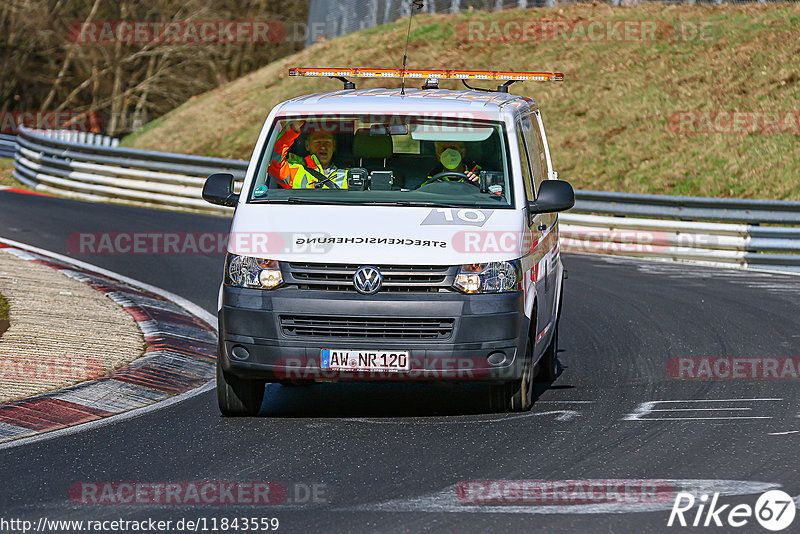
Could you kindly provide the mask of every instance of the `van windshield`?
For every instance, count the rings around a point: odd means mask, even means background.
[[[512,207],[513,191],[508,161],[508,151],[503,123],[463,118],[410,115],[378,116],[374,115],[297,115],[278,117],[272,129],[248,196],[249,202],[278,202],[462,206],[495,208]]]

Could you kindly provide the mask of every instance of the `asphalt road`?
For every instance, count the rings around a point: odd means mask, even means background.
[[[561,374],[550,387],[540,387],[534,408],[529,414],[488,414],[485,388],[478,386],[361,385],[325,384],[303,389],[269,385],[260,418],[220,418],[213,391],[133,419],[58,438],[0,451],[0,514],[1,518],[106,520],[155,518],[169,520],[208,518],[237,517],[278,517],[281,531],[522,532],[659,533],[672,531],[730,532],[732,527],[666,527],[675,491],[684,488],[695,494],[721,492],[720,503],[753,505],[761,491],[774,487],[799,496],[800,399],[797,379],[678,380],[669,376],[666,362],[675,357],[797,357],[800,344],[800,278],[571,254],[563,259],[568,271],[560,333]],[[177,293],[214,313],[222,255],[77,255],[66,244],[74,232],[225,232],[229,222],[222,218],[81,202],[0,192],[0,235],[77,258]],[[78,504],[70,499],[69,489],[82,482],[186,482],[191,481],[275,481],[288,488],[290,501],[272,506],[169,504]],[[475,503],[458,499],[457,489],[469,481],[580,481],[614,479],[667,487],[668,501],[643,506],[631,495],[624,502],[583,504],[576,500],[542,503]],[[753,518],[735,532],[767,532]],[[318,488],[317,502],[305,502],[306,489]],[[800,532],[800,517],[784,532]]]

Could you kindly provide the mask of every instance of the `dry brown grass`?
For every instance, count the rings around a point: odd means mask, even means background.
[[[556,168],[578,188],[653,193],[759,198],[800,199],[800,135],[751,133],[721,134],[677,134],[666,128],[669,113],[690,110],[800,111],[800,5],[727,5],[712,7],[645,5],[633,8],[616,8],[600,4],[554,8],[415,17],[409,49],[409,66],[478,69],[556,70],[566,73],[564,84],[516,84],[511,91],[537,99],[543,111]],[[194,98],[124,142],[127,146],[248,159],[266,115],[276,103],[300,94],[339,89],[340,83],[325,79],[288,79],[289,66],[400,66],[406,23],[402,21],[318,44],[206,94]],[[534,41],[490,45],[465,39],[458,22],[477,21],[487,22],[513,20],[658,20],[672,25],[709,23],[706,39],[676,40],[667,30],[658,30],[656,40],[640,42]],[[376,80],[359,80],[360,88],[387,85]],[[443,88],[458,88],[454,81],[441,84]]]

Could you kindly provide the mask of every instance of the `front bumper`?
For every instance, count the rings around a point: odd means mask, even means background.
[[[289,289],[266,291],[223,286],[222,310],[219,314],[221,363],[226,372],[238,377],[274,381],[386,380],[423,381],[451,380],[480,381],[505,381],[522,377],[522,362],[528,329],[528,319],[524,313],[523,293],[468,295],[446,292],[413,294],[387,293],[365,296],[353,293]],[[389,337],[348,338],[346,328],[341,336],[297,334],[285,328],[286,318],[297,316],[349,318],[361,322],[386,318],[415,320],[443,319],[452,320],[452,331],[441,339],[421,339]],[[398,372],[352,371],[333,371],[319,367],[321,349],[401,350],[410,352],[410,370]]]

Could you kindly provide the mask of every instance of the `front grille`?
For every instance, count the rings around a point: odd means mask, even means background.
[[[447,291],[452,285],[457,267],[443,266],[419,266],[373,265],[380,271],[383,279],[380,292],[437,292],[441,290]],[[299,289],[308,289],[330,291],[355,291],[353,284],[353,277],[356,271],[365,265],[347,264],[289,263],[284,265],[284,279],[287,284],[293,284]]]
[[[287,336],[322,337],[356,339],[379,338],[387,339],[418,340],[443,340],[451,337],[454,326],[454,318],[375,318],[344,316],[301,315],[280,315],[279,319],[282,332]]]

